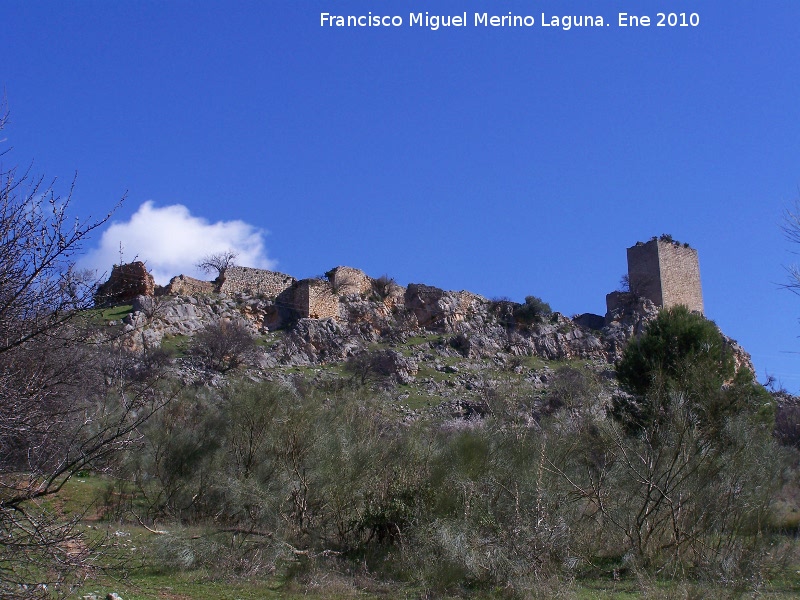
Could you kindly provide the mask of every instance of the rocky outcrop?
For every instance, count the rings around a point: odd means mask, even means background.
[[[744,349],[737,341],[723,334],[722,334],[728,347],[732,352],[734,359],[735,367],[738,372],[741,368],[745,368],[755,375],[755,368],[753,364],[751,355],[747,352]]]
[[[99,306],[128,303],[138,296],[152,296],[155,292],[155,284],[153,276],[148,272],[145,264],[139,261],[118,265],[114,265],[109,279],[98,287],[95,297],[95,304]]]
[[[640,336],[644,332],[649,321],[653,320],[658,314],[659,308],[651,301],[645,298],[637,297],[629,293],[615,292],[608,295],[609,298],[616,294],[609,304],[612,308],[606,315],[606,324],[602,331],[610,362],[615,362],[621,358],[625,347],[630,339]]]
[[[380,375],[393,377],[400,384],[408,384],[413,380],[418,371],[418,365],[416,361],[394,350],[384,350],[377,353],[373,356],[374,367]]]
[[[142,262],[138,266],[127,271],[117,268],[104,290],[115,298],[128,298],[123,292],[150,291],[133,299],[133,310],[122,324],[133,345],[157,346],[167,336],[192,336],[213,322],[245,320],[254,334],[273,334],[268,350],[262,353],[261,365],[299,366],[345,361],[368,352],[376,362],[372,366],[381,373],[387,372],[400,383],[414,377],[417,364],[429,363],[428,355],[463,360],[477,364],[487,360],[501,367],[524,363],[524,358],[534,356],[549,360],[582,359],[610,365],[620,359],[628,341],[644,332],[649,321],[656,317],[659,310],[651,301],[622,293],[615,295],[603,325],[598,315],[584,315],[570,319],[558,313],[543,313],[535,319],[519,318],[521,304],[506,300],[491,301],[470,292],[455,292],[421,284],[411,284],[405,289],[385,277],[374,280],[354,268],[338,267],[327,274],[328,279],[297,280],[273,272],[234,270],[244,278],[269,274],[265,279],[279,281],[278,288],[292,282],[275,297],[245,292],[227,294],[207,291],[214,284],[179,275],[166,288],[172,295],[152,296],[152,283],[148,284]],[[727,340],[739,368],[753,369],[749,355],[733,340]],[[375,347],[385,350],[398,347],[413,338],[428,339],[422,344],[416,341],[402,353],[392,351],[374,358]]]
[[[453,331],[458,323],[463,322],[475,308],[475,304],[487,301],[481,297],[468,292],[449,292],[435,287],[422,284],[409,284],[404,295],[404,302],[406,309],[414,315],[420,327],[438,331]]]
[[[625,348],[631,339],[641,336],[645,331],[649,322],[656,318],[661,309],[648,299],[624,292],[614,292],[606,297],[611,299],[608,304],[612,308],[606,315],[606,324],[601,333],[607,349],[609,363],[614,363],[621,358]],[[751,356],[733,339],[720,332],[733,355],[736,371],[745,368],[754,373]]]
[[[346,367],[349,372],[365,381],[369,378],[376,378],[382,380],[389,380],[402,385],[411,383],[418,371],[418,364],[416,360],[392,349],[385,349],[373,351],[363,351],[349,358]]]
[[[133,309],[123,320],[123,330],[129,337],[129,346],[136,347],[143,344],[149,347],[158,347],[166,336],[192,336],[217,320],[238,321],[242,320],[243,315],[238,301],[227,298],[216,298],[209,296],[178,296],[174,297],[162,296],[139,296],[132,301]],[[248,321],[254,335],[259,329],[253,321]]]
[[[352,338],[333,318],[319,320],[315,319],[300,319],[274,349],[281,363],[297,365],[342,361],[359,350],[361,346],[360,340]]]

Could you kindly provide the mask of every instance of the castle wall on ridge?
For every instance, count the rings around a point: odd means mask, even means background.
[[[222,293],[230,294],[243,293],[263,296],[269,298],[275,298],[295,283],[296,279],[283,273],[247,267],[233,266],[225,270],[219,290]]]

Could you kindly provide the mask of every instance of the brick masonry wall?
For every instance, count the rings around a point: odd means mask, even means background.
[[[307,317],[321,319],[332,317],[335,318],[339,316],[339,306],[338,297],[334,293],[329,283],[324,280],[308,280],[307,288],[308,302]]]
[[[313,318],[322,319],[330,317],[337,318],[339,314],[339,308],[338,297],[334,295],[330,283],[320,279],[305,279],[297,282],[293,288],[291,301],[293,310],[302,318]]]
[[[220,287],[220,292],[228,294],[243,293],[263,295],[268,298],[274,298],[290,287],[296,282],[295,278],[282,273],[246,267],[235,266],[226,270],[223,277],[223,281]]]

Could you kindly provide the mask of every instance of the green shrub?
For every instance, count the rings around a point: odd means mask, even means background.
[[[743,412],[768,425],[774,416],[773,403],[765,389],[754,381],[752,373],[743,368],[736,372],[733,354],[716,325],[699,314],[690,312],[684,305],[661,310],[656,319],[650,323],[642,336],[629,343],[616,367],[617,378],[625,393],[614,398],[611,414],[633,433],[650,427],[665,414],[673,397],[680,396],[692,412],[692,417],[710,433],[720,432],[727,417]]]
[[[534,296],[526,296],[524,304],[517,306],[514,311],[514,316],[517,321],[524,324],[530,324],[541,323],[552,314],[552,310],[549,304],[538,297]]]

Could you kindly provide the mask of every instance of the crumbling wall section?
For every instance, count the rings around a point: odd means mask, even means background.
[[[99,286],[94,297],[96,305],[118,304],[130,302],[139,295],[153,296],[155,292],[155,284],[153,276],[148,272],[145,264],[139,261],[118,265],[114,265],[110,277],[106,282]]]
[[[339,318],[339,305],[338,298],[333,292],[330,282],[319,279],[305,279],[296,283],[294,294],[294,302],[295,308],[301,318],[323,319],[328,318]]]
[[[221,293],[231,294],[242,293],[257,295],[261,295],[268,298],[275,298],[295,283],[297,279],[283,273],[247,267],[234,266],[225,270],[221,278],[222,282],[218,288]]]
[[[481,304],[486,302],[485,298],[467,291],[453,292],[422,284],[409,284],[405,291],[404,298],[405,307],[414,314],[420,326],[428,329],[440,331],[451,331]]]
[[[163,293],[167,295],[189,295],[208,294],[216,291],[216,286],[214,282],[201,280],[184,275],[179,275],[172,278],[165,288],[163,289]]]
[[[372,291],[372,284],[373,280],[362,271],[351,267],[339,266],[330,271],[326,274],[329,279],[333,292],[339,295],[364,294]]]
[[[320,279],[305,279],[297,281],[276,298],[276,305],[281,312],[284,321],[293,319],[312,318],[318,319],[333,318],[339,318],[339,303],[338,298],[333,292],[330,282]]]

